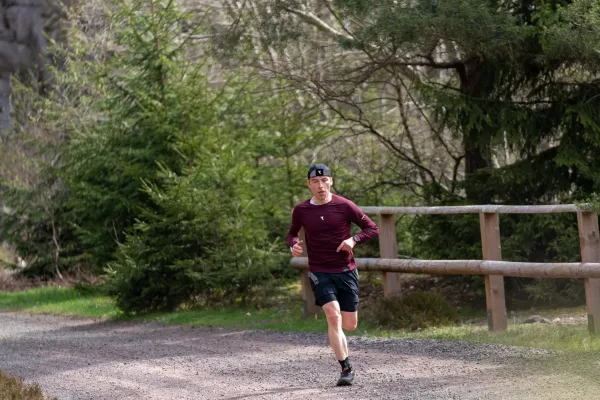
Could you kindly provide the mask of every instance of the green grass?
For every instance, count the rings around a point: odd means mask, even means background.
[[[193,326],[205,326],[210,327],[215,326],[242,329],[255,329],[312,332],[325,332],[326,328],[324,317],[305,319],[301,317],[301,307],[285,310],[222,308],[214,308],[203,310],[197,310],[181,311],[173,313],[161,313],[148,315],[139,318],[145,320],[152,320],[170,324],[175,324]]]
[[[586,325],[524,324],[510,324],[507,332],[499,333],[489,333],[486,326],[452,326],[433,328],[416,332],[388,331],[377,328],[363,321],[359,322],[359,329],[351,334],[375,337],[421,338],[426,339],[461,340],[476,343],[490,343],[582,352],[593,352],[600,351],[600,338],[590,337]],[[260,310],[249,308],[214,308],[198,310],[188,310],[171,313],[158,313],[133,319],[158,321],[167,324],[225,327],[240,329],[257,329],[291,331],[326,332],[326,326],[323,316],[307,319],[301,318],[301,302],[294,300],[290,302],[283,302],[280,307]],[[46,313],[97,318],[121,318],[110,298],[97,295],[83,295],[71,288],[41,288],[18,292],[0,292],[0,310],[10,310],[34,313]],[[548,317],[559,314],[582,313],[581,308],[577,309],[537,312]]]
[[[591,337],[587,330],[587,325],[526,324],[510,324],[506,332],[498,333],[489,333],[487,327],[461,326],[434,328],[418,332],[404,333],[400,332],[388,333],[384,336],[404,338],[416,338],[450,340],[461,340],[473,343],[501,344],[505,345],[529,347],[582,352],[595,352],[600,351],[600,337]]]
[[[113,302],[109,297],[88,295],[86,296],[81,295],[71,288],[47,287],[24,291],[10,292],[0,292],[0,310],[15,310],[33,313],[45,313],[97,318],[116,318],[118,314]]]

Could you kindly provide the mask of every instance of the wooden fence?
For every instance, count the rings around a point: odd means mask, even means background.
[[[383,273],[384,297],[400,294],[400,273],[446,274],[477,274],[485,276],[485,285],[489,331],[503,331],[507,329],[507,321],[504,286],[504,276],[543,278],[584,278],[589,332],[593,334],[600,333],[600,237],[597,213],[581,209],[574,205],[518,206],[484,206],[416,207],[360,207],[366,214],[377,215],[379,228],[380,258],[356,258],[358,270],[378,271]],[[535,263],[502,261],[499,222],[499,214],[530,213],[561,213],[574,212],[577,216],[581,256],[581,263]],[[418,214],[470,214],[478,213],[480,217],[480,226],[483,260],[413,260],[397,258],[397,244],[395,224],[395,215]],[[314,298],[308,278],[308,260],[305,252],[302,257],[291,258],[292,267],[300,269],[305,317],[318,314],[321,308],[314,305]]]

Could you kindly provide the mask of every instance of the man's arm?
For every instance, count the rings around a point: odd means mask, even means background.
[[[365,214],[360,209],[357,205],[350,201],[348,201],[349,210],[348,208],[349,217],[350,221],[354,223],[359,226],[362,230],[357,234],[353,238],[356,243],[363,243],[368,241],[378,236],[378,226]]]
[[[292,221],[289,229],[287,235],[287,243],[290,248],[300,241],[298,236],[299,232],[302,227],[298,210],[295,207],[292,213]]]

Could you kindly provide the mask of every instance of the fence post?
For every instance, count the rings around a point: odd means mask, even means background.
[[[579,236],[581,255],[581,261],[585,263],[589,262],[600,263],[600,238],[598,220],[598,215],[594,212],[580,212],[577,213]],[[589,333],[595,335],[600,333],[600,279],[594,278],[584,279]]]
[[[319,315],[321,308],[315,304],[315,298],[310,284],[308,267],[307,265],[306,269],[302,269],[300,273],[301,275],[301,287],[303,302],[303,314],[305,318],[311,317]],[[303,252],[301,257],[307,257],[307,247],[304,229],[301,229],[299,236],[302,241]]]
[[[488,330],[493,332],[498,331],[505,331],[507,328],[507,321],[503,275],[485,275],[485,280],[486,300],[488,320]],[[483,259],[500,261],[502,260],[499,221],[498,213],[480,213],[480,227],[482,246]]]
[[[397,258],[397,243],[395,221],[395,216],[391,214],[379,214],[378,217],[380,254],[380,258],[391,259]],[[383,272],[384,297],[387,297],[400,294],[401,289],[401,273]]]

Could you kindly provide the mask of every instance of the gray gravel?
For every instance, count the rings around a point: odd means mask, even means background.
[[[600,356],[592,355],[575,357],[550,351],[428,340],[372,339],[357,337],[349,338],[352,360],[358,372],[356,385],[344,388],[334,387],[340,369],[329,348],[325,334],[229,330],[220,328],[197,328],[145,323],[117,322],[14,313],[0,313],[0,370],[39,383],[45,393],[62,399],[380,399],[599,399]]]

